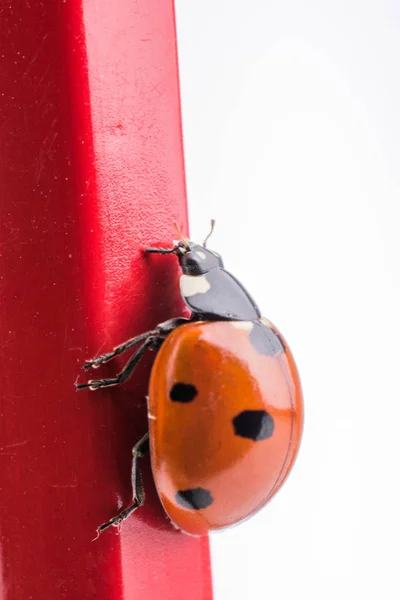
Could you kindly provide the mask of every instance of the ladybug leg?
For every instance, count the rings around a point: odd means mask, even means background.
[[[86,388],[93,390],[97,389],[121,384],[125,382],[131,375],[144,354],[147,348],[156,346],[158,342],[158,336],[151,335],[145,341],[128,361],[120,373],[115,378],[107,378],[96,380],[90,380],[86,383],[82,384],[76,384],[77,391]]]
[[[139,343],[144,341],[151,336],[166,335],[172,332],[178,326],[188,322],[188,319],[178,317],[170,320],[158,325],[156,329],[131,338],[122,344],[116,347],[111,351],[88,361],[82,366],[83,370],[87,370],[91,368],[97,368],[101,365],[111,360]]]
[[[149,253],[164,254],[169,254],[174,253],[175,249],[176,248],[157,248],[149,247],[145,249],[145,252]]]
[[[188,322],[188,319],[182,318],[174,318],[159,325],[152,331],[132,339],[116,349],[121,348],[127,349],[136,344],[144,339],[144,342],[128,361],[120,373],[115,378],[107,378],[95,380],[90,380],[86,383],[80,384],[75,384],[77,391],[86,388],[93,390],[122,384],[130,377],[140,360],[143,356],[147,348],[157,351],[162,344],[166,336],[179,326]],[[108,357],[114,353],[110,353],[102,356]],[[114,355],[119,354],[125,350],[121,350]],[[93,359],[96,361],[103,357],[99,357],[99,359]],[[95,361],[90,361],[89,365]]]
[[[92,368],[96,368],[112,359],[118,355],[123,353],[134,346],[141,342],[145,340],[149,337],[157,334],[157,330],[153,330],[137,336],[128,340],[122,344],[114,348],[113,351],[104,354],[100,356],[88,361],[81,367],[85,370]]]
[[[162,323],[157,326],[156,331],[158,335],[165,336],[169,334],[173,331],[178,327],[185,324],[189,323],[191,320],[183,317],[178,317],[169,320]]]
[[[149,435],[147,432],[134,447],[132,451],[133,456],[131,476],[132,480],[133,500],[132,504],[125,509],[119,514],[100,526],[97,530],[99,534],[112,526],[117,527],[138,508],[143,505],[145,497],[141,475],[137,460],[149,452]]]

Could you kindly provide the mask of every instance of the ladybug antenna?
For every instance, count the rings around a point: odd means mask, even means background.
[[[184,238],[180,230],[176,221],[175,220],[173,224],[176,231],[180,240],[185,246],[188,250],[190,248],[188,243],[187,239]]]
[[[211,219],[211,227],[210,231],[202,244],[205,249],[208,240],[212,234],[215,226],[215,219]]]

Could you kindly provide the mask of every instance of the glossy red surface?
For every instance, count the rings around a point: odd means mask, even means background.
[[[0,121],[0,289],[1,293],[0,522],[0,600],[119,599],[210,600],[211,593],[207,539],[194,539],[172,530],[158,501],[147,460],[143,458],[147,499],[145,507],[125,523],[120,535],[113,529],[94,541],[96,527],[130,499],[130,449],[146,428],[145,400],[150,361],[141,366],[125,389],[76,394],[73,385],[83,360],[183,310],[177,283],[178,267],[173,261],[143,258],[139,249],[146,244],[169,243],[174,234],[172,222],[175,217],[185,231],[186,213],[173,6],[169,0],[109,0],[68,2],[21,2],[0,4]],[[102,372],[111,372],[122,363],[118,362]]]

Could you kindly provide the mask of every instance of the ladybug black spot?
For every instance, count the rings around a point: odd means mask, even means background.
[[[250,334],[250,342],[255,350],[259,353],[268,356],[275,356],[285,351],[284,345],[279,335],[272,329],[259,322],[255,323]]]
[[[272,436],[274,429],[274,422],[272,417],[264,410],[247,410],[238,414],[233,420],[233,424],[235,435],[257,441],[268,439]]]
[[[198,391],[195,386],[191,384],[181,383],[175,383],[171,389],[169,395],[171,400],[175,402],[187,403],[192,401],[197,395]]]
[[[176,499],[178,503],[185,508],[193,510],[197,510],[204,509],[210,506],[213,502],[213,498],[209,490],[200,487],[196,488],[178,491],[176,495]]]

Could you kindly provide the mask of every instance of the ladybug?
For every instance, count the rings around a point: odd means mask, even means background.
[[[170,248],[146,248],[147,253],[172,254],[178,258],[181,269],[180,288],[183,299],[191,311],[191,318],[175,318],[161,324],[154,329],[129,340],[112,351],[87,362],[84,366],[85,370],[98,367],[125,351],[137,346],[136,350],[120,373],[114,378],[92,380],[76,386],[78,390],[88,388],[92,390],[122,384],[131,375],[147,348],[157,352],[150,379],[148,402],[148,433],[134,446],[132,467],[133,503],[119,514],[99,527],[99,534],[111,526],[117,526],[144,503],[144,494],[138,459],[149,450],[155,483],[160,500],[173,525],[187,534],[199,536],[239,523],[259,510],[276,494],[292,468],[299,446],[302,428],[302,393],[297,369],[289,347],[276,327],[262,316],[255,302],[240,282],[225,269],[220,255],[205,246],[214,226],[212,221],[212,228],[203,245],[196,244],[183,237],[176,226],[180,239]]]

